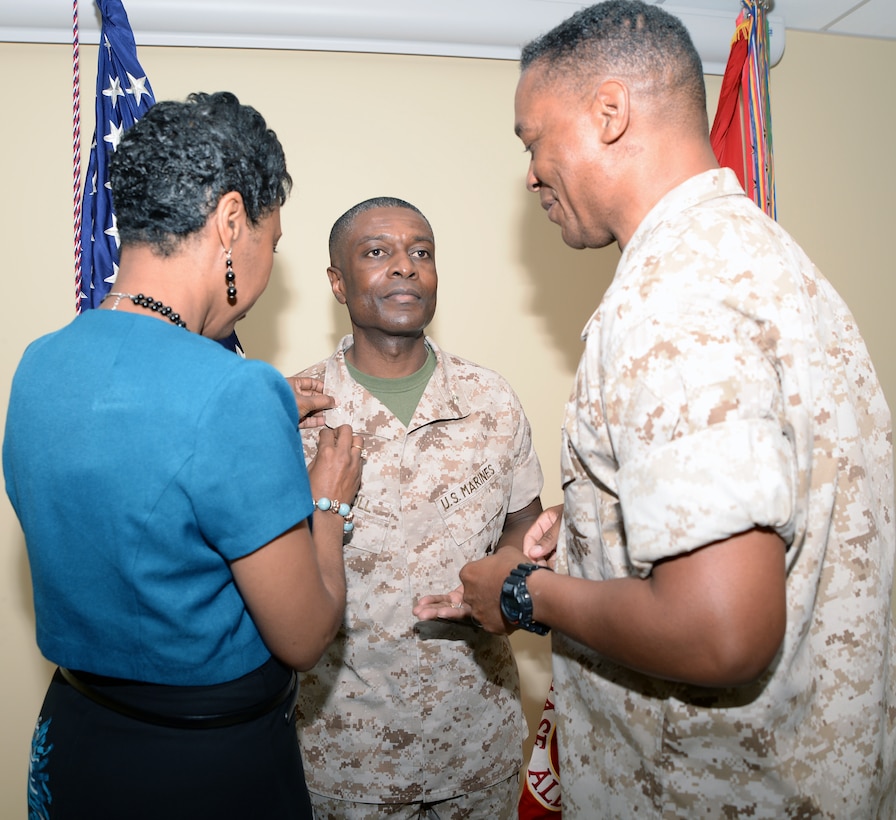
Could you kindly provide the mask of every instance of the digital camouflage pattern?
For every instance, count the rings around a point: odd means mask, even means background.
[[[352,530],[345,549],[348,598],[344,626],[315,668],[303,676],[298,704],[299,730],[309,789],[339,799],[387,803],[440,799],[485,788],[514,774],[520,768],[525,727],[520,702],[518,675],[508,639],[460,623],[418,622],[411,610],[421,596],[457,588],[462,566],[491,552],[501,535],[507,513],[523,509],[540,494],[543,481],[529,426],[517,396],[500,375],[441,351],[429,340],[438,362],[408,427],[348,374],[343,355],[353,342],[348,335],[333,356],[300,374],[321,379],[338,406],[325,412],[328,426],[347,424],[363,436],[366,452]],[[317,435],[303,435],[306,458],[314,457]]]
[[[782,648],[767,673],[753,685],[727,689],[704,689],[648,678],[620,667],[556,633],[554,666],[564,818],[890,818],[894,816],[894,757],[896,699],[890,603],[894,557],[892,420],[863,341],[846,305],[789,236],[745,196],[728,169],[703,173],[673,190],[648,214],[625,249],[613,282],[584,332],[586,344],[564,423],[562,470],[565,493],[565,524],[558,552],[559,570],[594,580],[648,574],[655,562],[758,526],[773,527],[786,542],[788,625]]]

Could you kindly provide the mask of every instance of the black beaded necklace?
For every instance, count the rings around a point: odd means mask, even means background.
[[[104,298],[103,301],[110,296],[116,297],[116,302],[112,305],[111,310],[116,310],[122,298],[127,298],[131,300],[133,304],[150,310],[168,318],[174,324],[187,330],[187,325],[173,309],[154,299],[150,296],[145,296],[141,293],[134,295],[134,294],[119,292],[108,292]]]

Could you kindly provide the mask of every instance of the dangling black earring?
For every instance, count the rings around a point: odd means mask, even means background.
[[[227,251],[225,280],[227,285],[227,295],[228,301],[232,304],[236,303],[237,290],[235,286],[235,275],[232,268],[232,260],[231,256],[232,250]]]

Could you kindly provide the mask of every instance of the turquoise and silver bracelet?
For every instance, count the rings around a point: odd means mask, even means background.
[[[342,517],[345,521],[343,528],[344,533],[350,533],[354,528],[352,507],[347,503],[325,497],[322,497],[312,502],[319,511],[329,511]]]

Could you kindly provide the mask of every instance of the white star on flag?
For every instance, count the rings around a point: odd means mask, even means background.
[[[103,138],[105,142],[107,142],[111,144],[113,151],[118,149],[117,148],[124,130],[123,125],[118,125],[111,121],[109,121],[110,129],[109,133]]]
[[[116,249],[120,248],[120,242],[119,233],[117,227],[117,216],[114,212],[112,215],[112,225],[104,231],[104,234],[113,238],[115,242]]]
[[[121,88],[121,82],[119,78],[109,76],[109,87],[103,90],[103,94],[111,99],[112,108],[115,109],[118,97],[125,95],[125,91]]]
[[[126,89],[127,93],[134,95],[137,104],[139,107],[143,95],[149,94],[145,88],[146,80],[145,76],[138,78],[136,78],[128,72],[127,75],[131,83],[130,87]]]

